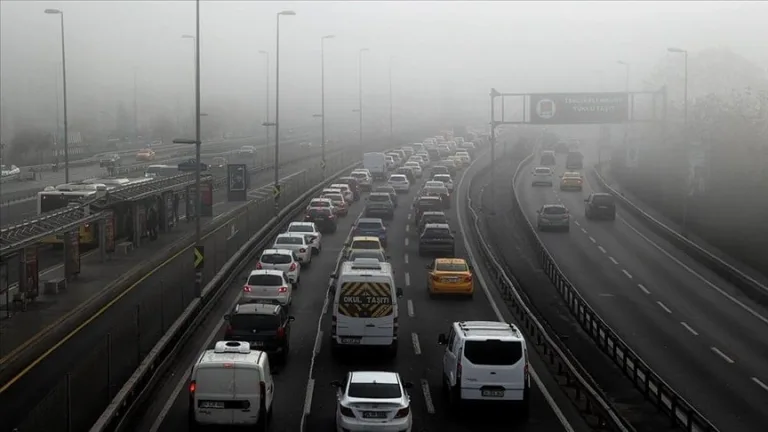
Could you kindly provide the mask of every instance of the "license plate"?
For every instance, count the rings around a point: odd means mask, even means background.
[[[264,342],[260,341],[255,341],[250,343],[251,347],[260,347],[264,346]]]
[[[458,282],[459,278],[455,277],[446,277],[448,278],[443,278],[443,281],[446,282],[453,283]]]
[[[499,398],[504,397],[505,391],[503,390],[481,390],[481,395],[484,397],[490,397]]]
[[[359,338],[342,338],[340,339],[342,344],[358,345],[361,343],[361,339]]]
[[[363,411],[362,414],[363,418],[368,419],[382,419],[386,418],[387,414],[385,411]]]
[[[201,401],[200,404],[200,408],[209,409],[224,409],[225,405],[224,402],[208,401]]]

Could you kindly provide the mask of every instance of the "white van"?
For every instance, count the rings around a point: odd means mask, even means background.
[[[374,180],[376,179],[380,179],[382,180],[386,178],[387,171],[386,162],[386,157],[384,153],[378,152],[370,152],[363,155],[363,167],[369,171]]]
[[[398,297],[402,297],[402,288],[396,288],[391,265],[371,258],[359,258],[353,261],[344,262],[338,274],[332,274],[331,278],[336,281],[332,289],[333,294],[331,340],[332,353],[337,356],[340,350],[347,347],[374,346],[388,349],[391,356],[396,357],[398,345]]]
[[[251,349],[248,342],[234,341],[218,341],[213,350],[206,350],[199,358],[192,368],[189,386],[189,420],[191,426],[204,425],[263,425],[271,419],[272,405],[274,394],[274,382],[271,374],[268,357],[265,352]]]

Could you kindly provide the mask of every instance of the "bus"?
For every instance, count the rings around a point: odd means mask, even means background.
[[[145,178],[167,177],[174,176],[180,174],[180,172],[178,169],[178,165],[149,165],[145,172]]]

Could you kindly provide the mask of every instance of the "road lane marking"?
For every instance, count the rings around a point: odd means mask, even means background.
[[[592,243],[596,243],[596,240],[591,236],[589,236],[589,239]]]
[[[603,254],[607,253],[606,248],[605,250],[602,246],[598,246],[598,248]]]
[[[411,335],[412,343],[414,350],[415,355],[421,355],[421,350],[418,336],[414,331]]]
[[[609,259],[613,264],[618,265],[618,264],[617,260],[612,257],[613,256],[609,256]]]
[[[672,312],[665,304],[660,301],[657,301],[657,304],[668,313],[670,313],[671,315]]]
[[[651,294],[649,290],[642,284],[637,284],[638,287],[646,294]]]
[[[405,283],[406,287],[410,286],[410,276],[409,272],[405,272]]]
[[[721,294],[762,322],[768,325],[768,318],[763,316],[753,309],[728,293],[721,288],[714,284],[691,268],[668,252],[649,238],[641,233],[635,228],[622,218],[619,218],[623,223],[655,248],[679,265],[684,269],[707,285],[714,289]]]
[[[409,264],[409,258],[408,254],[404,254],[404,264]]]
[[[574,224],[578,226],[580,226],[580,223],[576,220],[574,220]]]
[[[583,233],[585,234],[589,233],[588,232],[586,229],[582,228],[580,228]]]
[[[681,325],[685,328],[691,333],[695,336],[697,336],[700,334],[697,332],[685,322],[680,322]]]
[[[410,212],[407,216],[407,219],[410,220],[412,216],[412,215]]]
[[[312,402],[315,381],[313,378],[310,378],[307,387],[305,395],[304,408],[304,416],[309,416]]]
[[[622,271],[625,275],[626,276],[631,279],[634,277],[625,269],[622,269]]]
[[[409,244],[409,240],[407,237],[404,242],[404,245],[407,247]]]
[[[317,354],[321,352],[321,348],[323,336],[323,332],[322,330],[318,332],[313,349],[313,354]]]
[[[405,229],[406,232],[409,232],[410,228],[410,224],[406,224]]]
[[[759,379],[756,377],[752,377],[751,380],[757,384],[765,390],[768,391],[768,386]]]
[[[722,358],[722,359],[731,364],[735,363],[735,361],[733,360],[724,353],[717,348],[713,346],[711,347],[710,347],[712,351]]]
[[[415,313],[413,303],[411,299],[407,300],[407,309],[409,317],[413,318],[415,315]]]
[[[430,388],[429,390],[429,385],[426,379],[421,379],[421,386],[425,401],[425,404],[427,408],[427,412],[430,414],[435,414],[435,409],[431,395]]]

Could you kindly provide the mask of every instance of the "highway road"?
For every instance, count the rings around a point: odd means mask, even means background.
[[[603,319],[658,373],[722,431],[764,431],[768,420],[765,408],[768,404],[768,339],[764,336],[768,327],[768,310],[747,298],[735,287],[652,233],[642,222],[619,208],[616,221],[588,221],[584,215],[584,200],[596,186],[587,181],[582,192],[559,191],[556,176],[554,187],[531,186],[530,168],[536,166],[536,160],[524,172],[515,188],[529,220],[535,225],[537,209],[543,204],[562,203],[569,209],[572,217],[570,233],[554,232],[540,233],[540,237],[566,275]],[[557,175],[564,173],[564,156],[558,156]],[[510,185],[512,174],[511,169],[498,180]],[[588,155],[584,167],[590,166],[596,161]]]
[[[461,320],[497,320],[495,308],[479,287],[474,299],[430,299],[426,292],[426,266],[431,260],[417,255],[418,236],[413,229],[410,204],[418,190],[414,184],[410,193],[401,195],[394,220],[388,223],[389,246],[388,251],[398,285],[404,289],[405,295],[399,300],[400,349],[395,360],[383,362],[376,358],[352,357],[343,362],[334,361],[329,351],[330,313],[325,305],[328,285],[328,277],[334,270],[347,235],[364,205],[362,200],[351,207],[349,216],[342,219],[337,234],[324,236],[322,253],[313,259],[311,267],[303,270],[302,283],[294,298],[291,313],[296,319],[292,327],[290,361],[276,376],[276,394],[272,431],[276,432],[315,431],[333,430],[336,405],[335,390],[328,385],[333,380],[342,379],[349,370],[396,370],[405,381],[413,382],[411,405],[414,418],[413,432],[492,431],[544,431],[586,430],[579,420],[559,420],[549,391],[535,385],[532,390],[531,415],[527,424],[517,420],[513,411],[474,410],[471,415],[459,415],[450,412],[441,396],[440,372],[443,348],[436,343],[438,334],[446,331],[451,322]],[[190,368],[202,350],[209,348],[223,337],[223,315],[233,308],[240,294],[247,269],[230,287],[195,336],[187,343],[172,373],[152,398],[151,405],[135,425],[135,430],[167,431],[189,431],[187,387]],[[457,234],[457,255],[466,256],[461,234]],[[454,229],[458,230],[455,204],[448,214]]]

